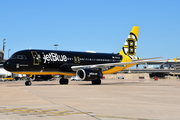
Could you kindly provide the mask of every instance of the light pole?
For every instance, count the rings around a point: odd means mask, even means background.
[[[6,44],[5,40],[7,39],[3,39],[3,52],[5,49],[5,42]]]
[[[57,49],[58,44],[54,44],[55,48],[56,51]]]
[[[9,51],[12,49],[8,49],[8,59],[9,57]]]

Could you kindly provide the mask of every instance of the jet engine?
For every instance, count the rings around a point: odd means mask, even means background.
[[[86,81],[90,81],[99,79],[103,77],[103,74],[101,69],[78,69],[76,73],[76,77],[80,78],[82,80]]]

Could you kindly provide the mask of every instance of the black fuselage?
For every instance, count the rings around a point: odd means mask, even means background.
[[[13,54],[10,59],[7,60],[4,64],[4,68],[9,71],[14,72],[24,72],[22,73],[28,72],[32,72],[30,71],[37,72],[42,72],[42,74],[45,72],[51,72],[74,73],[76,72],[71,69],[72,66],[83,65],[90,65],[108,63],[121,62],[122,58],[122,56],[118,54],[113,54],[97,53],[77,52],[66,51],[40,50],[22,50],[24,51],[20,51]]]

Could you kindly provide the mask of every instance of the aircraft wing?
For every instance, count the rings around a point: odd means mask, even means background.
[[[154,58],[142,59],[136,60],[129,62],[112,63],[98,64],[91,65],[87,65],[73,66],[71,67],[73,71],[75,71],[79,69],[86,68],[99,68],[106,67],[115,66],[122,67],[126,67],[126,65],[131,64],[137,64],[142,63],[153,62],[162,61],[167,62],[168,60],[169,59],[165,59],[161,60],[163,59],[159,60],[151,60],[154,59],[163,58],[161,57],[157,57],[159,58]]]

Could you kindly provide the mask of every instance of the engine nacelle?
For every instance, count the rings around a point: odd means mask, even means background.
[[[77,69],[76,76],[82,80],[86,81],[90,81],[99,79],[103,77],[103,74],[100,69],[79,69],[78,71]]]

